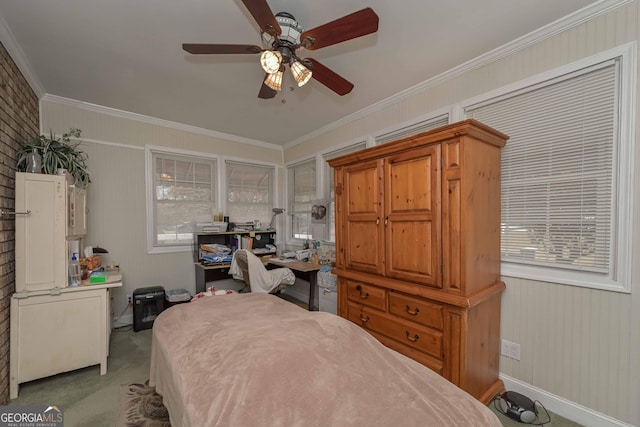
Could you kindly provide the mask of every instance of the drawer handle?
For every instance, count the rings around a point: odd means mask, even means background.
[[[413,315],[417,315],[419,312],[420,310],[417,306],[416,309],[412,311],[409,305],[406,305],[405,308],[407,313]]]
[[[364,314],[360,313],[359,317],[361,321],[366,323],[367,322],[371,319],[370,318],[369,316],[364,316],[362,315]]]
[[[408,331],[406,331],[406,335],[407,339],[413,342],[415,342],[419,339],[419,335],[417,334],[416,334],[412,337],[410,336],[410,332]]]
[[[369,295],[368,293],[363,293],[361,286],[357,286],[357,291],[358,289],[360,298],[365,299],[366,299],[370,296]]]

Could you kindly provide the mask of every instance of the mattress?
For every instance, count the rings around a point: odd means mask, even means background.
[[[248,293],[214,296],[175,306],[161,313],[153,325],[150,382],[162,396],[173,427],[234,426],[280,426],[284,427],[337,426],[394,426],[398,425],[453,426],[502,426],[494,413],[470,395],[419,363],[386,347],[360,327],[334,314],[308,311],[272,295]]]

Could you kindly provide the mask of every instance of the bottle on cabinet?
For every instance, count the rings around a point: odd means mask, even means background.
[[[81,285],[81,268],[77,257],[77,253],[74,252],[71,259],[69,263],[69,286],[73,287]]]

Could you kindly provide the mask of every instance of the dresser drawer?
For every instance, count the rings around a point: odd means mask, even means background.
[[[443,306],[426,300],[393,292],[389,292],[389,313],[438,330],[443,330]]]
[[[411,347],[407,346],[374,331],[370,333],[386,346],[404,355],[421,363],[440,375],[443,376],[443,366],[444,360],[441,358],[434,357]]]
[[[366,329],[369,329],[369,325],[373,317],[378,317],[381,313],[371,309],[361,304],[348,301],[347,306],[347,319]]]
[[[347,283],[347,298],[352,301],[384,311],[386,307],[385,300],[385,290],[377,287],[365,284],[361,282],[348,280]]]
[[[363,308],[362,313],[363,322],[366,319],[366,327],[397,341],[405,345],[430,355],[441,361],[443,354],[442,333],[413,323],[402,320],[391,319],[386,316],[377,315],[369,310]]]

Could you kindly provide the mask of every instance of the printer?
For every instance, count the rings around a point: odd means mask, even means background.
[[[228,223],[222,222],[216,221],[218,222],[210,222],[196,223],[196,232],[203,233],[212,232],[226,232],[227,230]]]

